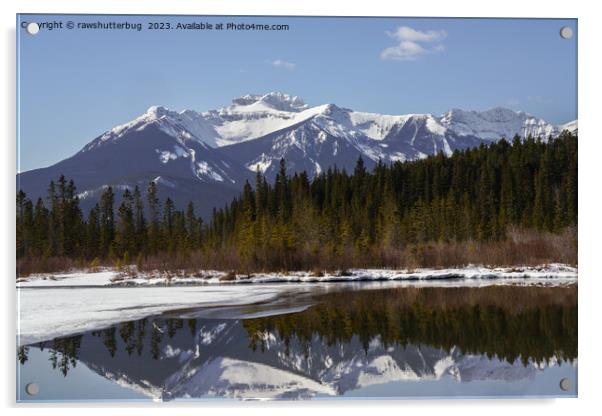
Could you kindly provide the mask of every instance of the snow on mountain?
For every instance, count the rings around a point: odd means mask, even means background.
[[[291,171],[306,170],[311,177],[335,165],[340,168],[351,169],[359,156],[363,157],[369,165],[381,160],[385,162],[414,160],[441,152],[450,156],[454,151],[505,138],[510,139],[516,135],[546,138],[557,135],[564,129],[576,132],[576,121],[557,126],[529,114],[499,107],[484,111],[469,111],[453,109],[440,116],[428,114],[387,115],[355,111],[329,104],[310,107],[300,97],[278,92],[272,92],[265,94],[249,94],[233,99],[230,106],[200,113],[189,110],[174,112],[161,107],[152,107],[143,115],[130,122],[112,129],[84,149],[89,149],[109,141],[115,141],[132,131],[139,131],[149,125],[155,125],[182,143],[193,140],[224,151],[246,169],[253,172],[258,169],[270,177],[276,174],[279,159],[285,158]],[[167,161],[182,157],[177,148],[160,154],[161,160]],[[219,180],[221,175],[206,174],[210,179]]]
[[[285,158],[289,173],[306,171],[310,178],[334,167],[351,171],[361,156],[369,169],[380,160],[386,163],[419,159],[441,152],[449,156],[456,151],[516,135],[546,137],[558,135],[562,130],[577,131],[577,121],[558,126],[553,125],[526,113],[500,108],[477,112],[453,109],[440,116],[428,114],[387,115],[355,111],[332,104],[309,106],[300,97],[278,92],[265,94],[249,94],[233,99],[231,105],[220,109],[201,112],[189,110],[175,111],[159,106],[150,107],[144,114],[124,124],[113,127],[84,146],[79,153],[52,166],[18,174],[19,186],[33,198],[45,197],[47,184],[62,174],[75,180],[84,205],[93,206],[104,188],[109,185],[121,189],[145,188],[151,180],[180,206],[192,199],[206,214],[215,206],[220,206],[238,193],[247,179],[251,180],[258,169],[272,181],[278,170],[280,159]]]
[[[319,394],[334,395],[335,391],[329,386],[298,374],[256,362],[246,361],[223,357],[217,357],[206,364],[183,384],[177,386],[173,393],[175,397],[200,397],[206,395],[219,397],[272,399],[277,398],[308,398]]]
[[[505,108],[497,107],[484,111],[466,111],[458,109],[454,109],[442,115],[440,119],[442,126],[453,131],[461,136],[475,136],[487,141],[493,141],[498,140],[503,137],[509,139],[517,134],[522,137],[532,136],[546,139],[550,136],[557,136],[562,130],[562,126],[555,126],[524,112],[517,112]]]
[[[212,147],[222,147],[260,138],[305,122],[311,122],[326,134],[347,140],[372,160],[385,159],[396,160],[422,157],[435,151],[442,151],[451,155],[454,145],[444,138],[451,136],[458,138],[468,137],[484,141],[494,141],[504,137],[510,139],[515,135],[541,137],[556,136],[564,129],[575,131],[576,121],[557,126],[526,113],[498,107],[483,111],[469,111],[453,109],[438,117],[431,114],[384,115],[375,113],[359,112],[329,104],[310,107],[300,97],[278,92],[271,92],[263,95],[249,94],[233,99],[230,106],[200,113],[191,110],[171,111],[163,107],[153,106],[143,115],[127,123],[113,128],[85,147],[84,151],[108,141],[116,140],[132,131],[139,131],[149,124],[155,124],[164,132],[183,141],[193,139],[207,144]],[[411,145],[418,145],[420,141],[428,140],[428,135],[443,138],[440,146],[434,146],[425,154],[419,151],[410,152],[405,158],[390,153],[386,144],[380,143],[395,133],[404,130],[414,130],[409,141]]]
[[[258,138],[309,119],[319,113],[324,106],[310,108],[298,97],[276,92],[263,95],[247,95],[234,99],[231,106],[202,113],[203,118],[213,126],[219,137],[215,139],[218,146],[224,146]]]
[[[264,95],[253,94],[249,94],[233,99],[234,106],[248,107],[252,111],[256,111],[257,108],[264,108],[274,109],[280,111],[299,112],[309,108],[299,96],[291,96],[281,92],[271,92]]]
[[[340,168],[352,168],[360,156],[365,156],[369,150],[362,136],[356,137],[352,133],[346,136],[334,135],[337,133],[323,125],[324,121],[321,116],[316,115],[310,119],[282,129],[257,139],[243,142],[221,148],[229,156],[241,164],[250,171],[254,172],[259,168],[270,180],[275,176],[279,168],[279,160],[285,159],[289,173],[305,171],[312,177],[336,165]]]
[[[207,122],[201,114],[190,110],[185,110],[180,112],[172,111],[164,107],[158,106],[151,106],[144,114],[127,123],[114,127],[84,147],[81,151],[88,151],[97,147],[106,142],[115,141],[134,131],[141,131],[149,125],[155,125],[163,132],[182,141],[194,139],[214,147],[218,144],[214,141],[219,136],[215,131],[212,125]]]
[[[566,130],[574,134],[577,134],[578,132],[578,122],[579,121],[575,120],[564,124],[560,127],[562,131],[563,130]]]
[[[509,139],[515,135],[547,138],[558,135],[564,129],[575,132],[577,128],[576,121],[559,126],[553,125],[526,113],[498,107],[484,111],[450,110],[439,117],[429,114],[388,115],[355,111],[328,104],[310,107],[300,97],[278,92],[272,92],[265,94],[249,94],[233,99],[230,106],[201,113],[190,110],[178,112],[154,105],[139,117],[127,123],[114,127],[84,147],[83,153],[108,143],[113,143],[134,132],[143,131],[151,125],[177,140],[173,148],[156,150],[162,164],[181,158],[195,159],[195,152],[186,144],[193,142],[213,148],[223,148],[224,153],[238,162],[242,169],[254,172],[258,169],[269,176],[275,175],[279,159],[286,158],[292,171],[306,170],[311,177],[335,165],[341,168],[352,168],[359,156],[365,158],[369,165],[381,160],[385,162],[414,160],[441,152],[449,156],[455,151],[505,137]],[[222,170],[205,162],[191,161],[191,171],[201,180],[236,182]],[[256,140],[260,142],[252,145],[243,145]]]
[[[107,187],[111,185],[116,195],[116,204],[120,203],[121,195],[125,189],[133,190],[137,186],[144,194],[150,182],[157,184],[158,196],[163,201],[169,196],[179,208],[183,209],[189,201],[193,202],[199,214],[207,216],[215,206],[222,206],[238,194],[239,190],[252,173],[241,167],[218,148],[213,148],[182,127],[184,123],[176,124],[164,109],[156,108],[132,122],[115,128],[95,139],[73,156],[51,166],[22,173],[17,176],[18,185],[31,199],[46,198],[48,183],[62,175],[75,181],[80,199],[80,204],[85,213],[96,204]],[[191,119],[182,117],[177,112],[179,122]]]

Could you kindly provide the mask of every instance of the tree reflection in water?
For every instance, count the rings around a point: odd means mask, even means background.
[[[252,349],[263,343],[265,332],[276,332],[284,344],[289,344],[292,338],[308,343],[316,333],[328,345],[348,343],[354,335],[359,337],[366,351],[372,339],[378,337],[385,346],[395,344],[404,346],[410,344],[427,345],[448,351],[457,346],[466,354],[483,354],[513,362],[519,357],[526,366],[528,361],[543,362],[553,357],[560,360],[572,360],[577,357],[577,287],[535,287],[494,286],[483,288],[403,288],[383,290],[344,292],[325,295],[320,303],[304,312],[249,320],[243,322],[250,336]]]
[[[309,346],[317,338],[327,346],[340,345],[344,349],[355,338],[359,339],[366,355],[372,341],[377,340],[386,347],[393,346],[401,348],[411,345],[423,345],[449,352],[457,348],[464,354],[478,354],[512,363],[519,359],[526,366],[529,362],[544,363],[552,359],[559,361],[571,361],[577,358],[577,287],[546,287],[493,286],[482,288],[420,288],[410,287],[391,289],[350,291],[326,294],[316,298],[314,306],[302,312],[244,320],[242,324],[246,333],[245,348],[254,353],[265,351],[267,334],[276,335],[277,342],[284,345],[284,353],[289,354],[289,345],[301,344],[307,356]],[[165,342],[177,336],[199,349],[210,348],[210,341],[198,335],[204,320],[163,318],[159,317],[121,323],[106,329],[35,344],[37,348],[50,350],[50,364],[64,375],[76,366],[82,347],[82,338],[99,340],[111,357],[115,357],[118,351],[125,351],[129,357],[148,355],[154,360],[161,360]],[[18,348],[17,359],[22,365],[28,360],[29,345]]]

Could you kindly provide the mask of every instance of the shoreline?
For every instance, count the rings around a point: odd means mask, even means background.
[[[465,267],[436,269],[429,268],[413,269],[350,269],[343,272],[323,272],[318,275],[309,271],[256,273],[250,275],[211,270],[201,270],[196,273],[186,273],[182,271],[176,273],[155,271],[148,273],[136,273],[132,265],[127,272],[112,269],[103,269],[99,271],[78,270],[64,273],[38,274],[16,279],[16,288],[88,287],[160,287],[183,286],[229,285],[289,283],[320,283],[380,281],[422,281],[443,280],[448,281],[501,280],[557,279],[566,280],[567,283],[577,282],[579,268],[565,264],[553,263],[537,266],[490,267],[471,265]]]
[[[106,270],[89,274],[76,273],[50,276],[39,276],[28,282],[21,282],[17,285],[18,345],[25,345],[55,338],[108,327],[116,323],[141,319],[168,313],[189,316],[191,311],[233,319],[244,319],[250,313],[257,313],[259,308],[261,313],[286,313],[291,306],[290,301],[312,303],[313,296],[326,293],[349,290],[387,289],[404,287],[431,288],[483,288],[491,286],[546,287],[568,287],[577,285],[577,268],[555,264],[540,267],[493,269],[475,267],[462,269],[463,277],[458,279],[458,269],[425,270],[402,273],[400,271],[359,269],[351,270],[352,276],[345,276],[346,282],[339,276],[308,277],[309,271],[284,277],[277,274],[257,276],[255,281],[220,282],[216,276],[210,279],[188,278],[195,283],[185,283],[174,278],[168,286],[160,279],[143,280],[143,284],[134,284],[135,278],[127,285],[111,282],[111,278],[117,275],[116,271]],[[365,273],[371,273],[369,279]]]

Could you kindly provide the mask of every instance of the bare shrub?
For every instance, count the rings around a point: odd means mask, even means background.
[[[311,275],[313,277],[323,277],[324,275],[324,273],[322,269],[316,267],[312,270]]]
[[[221,276],[219,280],[222,281],[235,281],[237,276],[235,272],[233,271],[229,271],[229,272],[222,276]]]
[[[90,263],[88,267],[91,272],[98,272],[99,270],[100,263],[100,259],[97,257],[95,257]]]
[[[134,266],[116,257],[105,259],[94,259],[90,263],[63,257],[22,258],[17,260],[17,276],[26,276],[33,273],[48,273],[65,272],[78,268],[96,270],[103,266],[112,266],[127,275],[134,276],[140,273],[149,274],[176,272],[181,276],[196,275],[203,270],[238,270],[246,275],[262,272],[308,270],[317,278],[325,270],[336,271],[351,268],[393,268],[402,269],[460,267],[470,264],[480,264],[490,266],[531,266],[549,263],[577,264],[577,227],[568,227],[558,233],[553,233],[515,227],[509,227],[506,233],[507,239],[499,241],[453,241],[410,244],[403,246],[364,247],[360,250],[354,245],[327,243],[320,247],[313,245],[302,245],[284,255],[280,252],[258,247],[252,259],[242,262],[236,250],[210,247],[182,253],[164,253],[137,255]]]
[[[125,280],[125,276],[122,274],[118,274],[114,276],[109,280],[114,283],[120,282],[123,282]]]
[[[22,258],[17,260],[16,266],[17,276],[19,277],[27,276],[36,273],[46,273],[67,272],[75,268],[75,261],[67,257],[36,257],[34,258]]]

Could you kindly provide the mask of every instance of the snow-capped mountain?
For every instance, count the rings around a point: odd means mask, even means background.
[[[497,107],[492,109],[480,112],[474,111],[466,111],[458,109],[453,109],[443,114],[439,119],[440,124],[446,129],[452,131],[459,136],[472,136],[480,138],[487,141],[495,141],[502,137],[510,139],[516,134],[522,137],[526,137],[530,135],[534,137],[541,137],[546,139],[550,136],[556,136],[566,127],[552,125],[527,113],[514,111],[506,108]]]
[[[512,139],[515,135],[547,138],[557,136],[563,129],[576,130],[576,123],[559,126],[553,125],[526,113],[500,108],[479,112],[475,111],[451,110],[440,116],[429,114],[388,115],[354,111],[331,104],[308,107],[299,98],[279,93],[272,93],[262,96],[248,96],[242,101],[235,99],[232,106],[214,113],[215,117],[211,120],[221,137],[215,141],[223,150],[250,170],[259,169],[270,177],[276,173],[279,159],[285,158],[291,170],[306,170],[311,177],[335,165],[341,168],[352,169],[358,157],[362,157],[369,166],[380,160],[387,162],[413,160],[442,152],[450,156],[454,151],[505,138]],[[244,126],[253,126],[241,134],[233,134],[242,120],[247,120]],[[280,104],[274,108],[274,100],[279,100]],[[290,100],[296,105],[288,105]]]
[[[77,154],[50,167],[18,174],[18,187],[34,198],[45,196],[48,182],[62,174],[76,182],[84,207],[93,205],[104,187],[109,185],[122,189],[138,185],[144,190],[151,180],[159,185],[160,193],[171,196],[179,206],[192,199],[203,214],[231,199],[259,168],[271,180],[277,171],[279,159],[285,158],[290,172],[306,170],[311,177],[335,166],[351,171],[360,155],[369,168],[379,160],[386,162],[413,160],[442,152],[450,156],[453,151],[516,135],[543,137],[555,136],[565,129],[576,132],[577,121],[558,126],[524,113],[502,108],[478,112],[453,109],[440,116],[427,114],[387,115],[354,111],[331,104],[309,106],[299,97],[277,92],[261,95],[245,95],[234,99],[229,107],[203,112],[188,110],[177,112],[155,105],[134,120],[110,129],[84,146]]]
[[[386,162],[412,160],[441,152],[450,155],[455,150],[476,146],[483,142],[495,141],[503,137],[510,139],[515,135],[547,138],[558,135],[563,129],[576,131],[576,121],[559,126],[553,125],[526,113],[497,107],[482,112],[453,109],[440,116],[429,114],[388,115],[353,111],[330,104],[309,107],[300,97],[277,92],[272,92],[264,95],[246,95],[233,99],[231,106],[201,113],[189,110],[178,112],[159,107],[152,107],[143,115],[128,123],[115,127],[85,147],[84,151],[93,149],[107,142],[116,141],[134,131],[139,131],[149,125],[154,125],[166,134],[182,141],[196,141],[214,148],[220,148],[247,170],[254,172],[258,169],[269,176],[274,176],[280,159],[285,157],[291,171],[306,170],[311,177],[335,165],[341,168],[351,169],[361,155],[369,165],[379,160]]]
[[[160,200],[171,197],[179,208],[184,208],[189,200],[194,203],[198,213],[207,217],[213,207],[224,205],[237,195],[244,181],[252,176],[250,172],[242,168],[219,149],[214,148],[199,140],[183,127],[190,119],[178,116],[179,125],[172,124],[173,118],[167,116],[167,110],[153,107],[144,115],[125,125],[116,127],[93,140],[73,156],[49,167],[25,172],[17,176],[18,188],[24,190],[30,198],[46,197],[49,182],[58,178],[62,174],[75,182],[79,194],[80,204],[85,212],[98,202],[102,193],[107,186],[113,186],[118,205],[121,193],[127,188],[133,190],[137,185],[144,194],[151,181],[156,183]]]
[[[87,334],[82,335],[78,360],[97,373],[114,382],[158,400],[171,400],[179,398],[220,397],[247,398],[284,398],[293,399],[341,395],[371,386],[404,381],[430,381],[448,379],[461,383],[482,380],[496,380],[513,381],[533,379],[537,372],[555,364],[554,359],[546,363],[524,365],[518,360],[512,363],[493,357],[476,354],[465,354],[455,347],[450,351],[423,345],[384,345],[377,337],[372,339],[367,347],[356,335],[349,342],[329,344],[315,334],[308,344],[294,338],[287,344],[274,332],[263,332],[263,342],[254,349],[250,347],[249,335],[241,320],[197,320],[194,332],[185,321],[182,327],[169,337],[169,327],[164,322],[148,321],[141,332],[135,325],[115,332],[116,336]],[[124,334],[130,334],[130,340],[124,341]],[[44,347],[53,349],[51,341]]]

